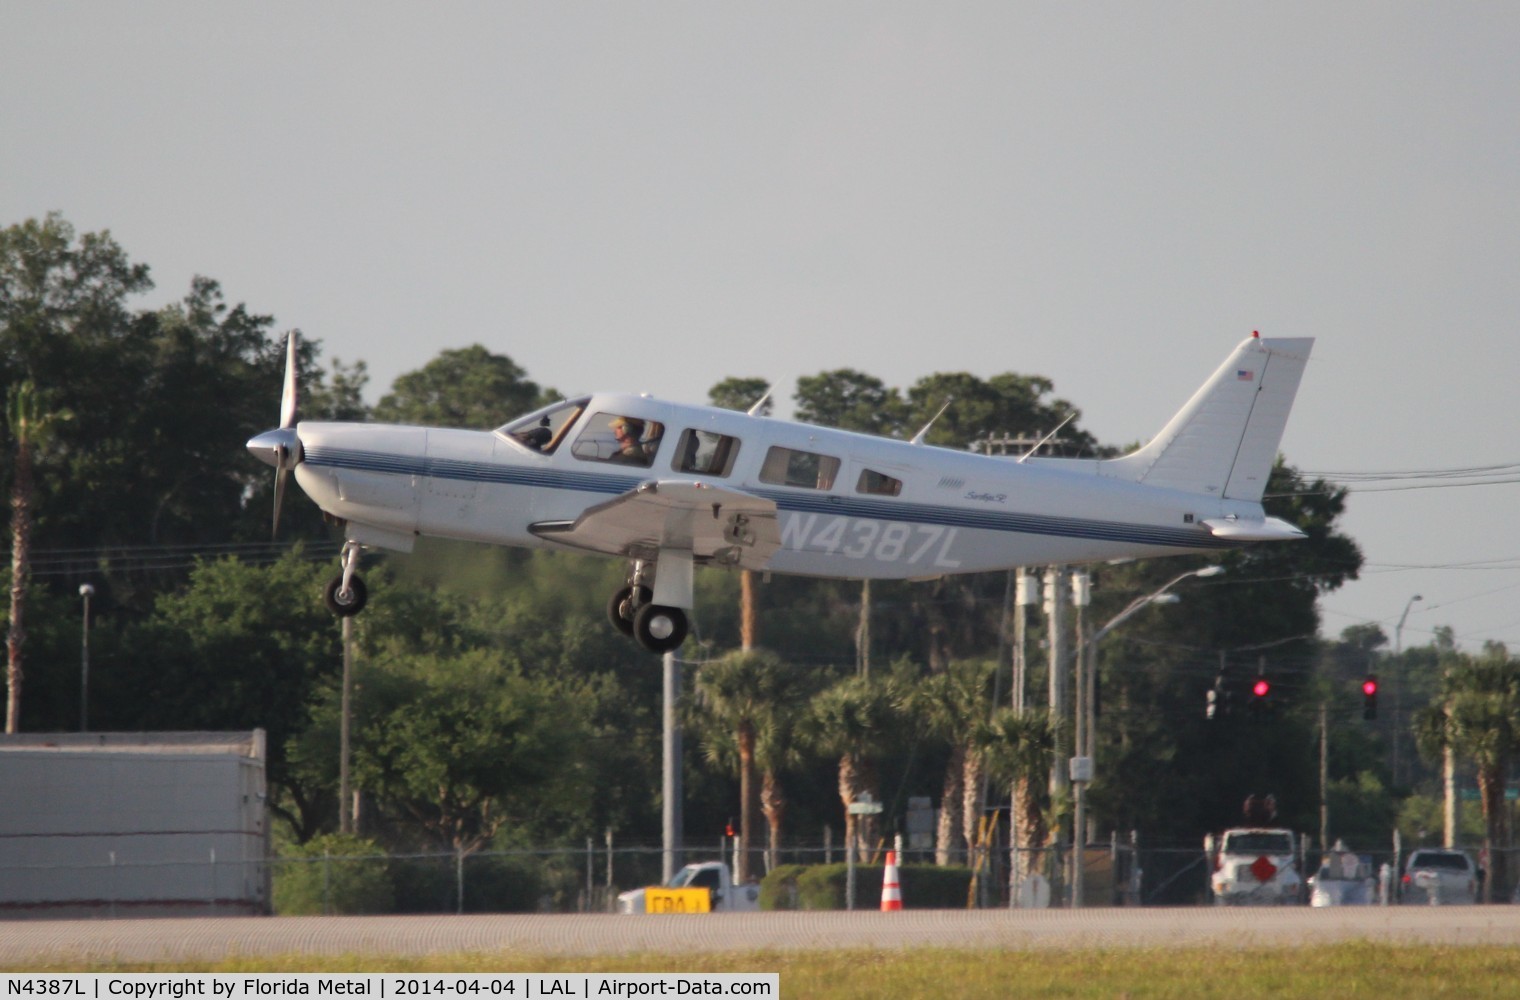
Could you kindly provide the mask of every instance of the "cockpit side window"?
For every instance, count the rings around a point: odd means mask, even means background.
[[[584,409],[587,399],[557,403],[520,418],[497,429],[497,433],[532,451],[551,455],[559,446],[571,426]]]
[[[740,447],[739,440],[729,436],[696,429],[687,429],[682,432],[671,464],[674,471],[692,474],[725,477],[731,472]]]
[[[663,434],[663,423],[636,417],[599,411],[590,417],[572,446],[572,454],[579,459],[623,464],[648,468],[658,450]]]

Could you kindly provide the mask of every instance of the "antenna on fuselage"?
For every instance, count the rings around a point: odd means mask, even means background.
[[[1072,411],[1065,419],[1052,430],[1041,438],[1023,455],[1019,457],[1016,461],[1021,464],[1036,453],[1040,447],[1049,441],[1063,428],[1077,416],[1077,411]]]
[[[922,445],[926,435],[932,426],[949,407],[953,401],[953,397],[949,397],[936,413],[913,437],[910,441],[910,444],[917,445]]]

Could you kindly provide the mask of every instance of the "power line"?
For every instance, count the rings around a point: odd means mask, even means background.
[[[33,549],[29,560],[31,575],[35,577],[74,576],[100,572],[104,569],[120,572],[168,571],[193,568],[200,561],[230,556],[241,562],[258,565],[273,564],[294,551],[305,561],[324,561],[337,557],[339,543],[309,540],[300,542],[231,543],[211,544],[106,546],[90,548]]]
[[[1305,479],[1327,481],[1336,484],[1338,490],[1357,493],[1388,492],[1513,484],[1520,481],[1520,462],[1461,467],[1372,471],[1334,471],[1300,470],[1300,476]],[[1299,496],[1324,495],[1333,491],[1321,490],[1305,490],[1268,495],[1273,498]]]

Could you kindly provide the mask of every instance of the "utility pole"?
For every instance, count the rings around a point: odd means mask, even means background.
[[[1079,909],[1082,905],[1085,888],[1086,800],[1085,789],[1092,778],[1092,759],[1087,753],[1090,721],[1087,715],[1088,703],[1085,665],[1090,644],[1086,628],[1085,611],[1090,602],[1090,576],[1080,569],[1071,575],[1071,596],[1074,609],[1077,644],[1072,666],[1074,685],[1074,755],[1070,762],[1069,778],[1074,786],[1074,810],[1072,840],[1071,906]]]
[[[82,635],[81,644],[81,689],[80,712],[80,732],[88,732],[89,653],[90,601],[95,592],[93,585],[89,583],[80,584],[79,591],[83,601]]]
[[[1327,705],[1323,700],[1319,707],[1319,837],[1321,850],[1329,851],[1328,828],[1328,800],[1327,795],[1328,773]]]
[[[1039,594],[1036,578],[1020,567],[1010,571],[1014,574],[1015,590],[1013,627],[1011,708],[1021,716],[1026,709],[1027,675],[1026,645],[1027,637],[1027,608],[1039,602]],[[1010,786],[1010,833],[1009,898],[1011,907],[1017,905],[1018,890],[1026,873],[1027,858],[1021,852],[1022,846],[1019,842],[1019,819],[1024,814],[1019,782],[1015,779]]]
[[[1064,566],[1050,566],[1046,571],[1044,586],[1044,602],[1048,628],[1048,703],[1053,717],[1058,720],[1065,719],[1069,712],[1069,677],[1066,667],[1065,607],[1067,599],[1066,570]],[[1063,738],[1058,744],[1051,768],[1050,787],[1052,794],[1064,793],[1070,783],[1067,767],[1070,746]]]
[[[676,712],[681,686],[681,667],[673,652],[666,652],[663,657],[662,740],[662,884],[667,883],[680,867],[682,844],[682,737]]]
[[[1026,709],[1027,689],[1027,609],[1039,602],[1038,580],[1020,567],[1016,572],[1016,590],[1014,614],[1014,630],[1012,656],[1012,692],[1011,707],[1019,714]]]
[[[341,618],[342,656],[342,669],[340,707],[340,763],[339,818],[340,834],[354,834],[353,812],[350,783],[351,678],[352,670],[352,639],[353,615]]]

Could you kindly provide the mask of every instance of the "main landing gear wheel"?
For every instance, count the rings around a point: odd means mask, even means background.
[[[342,594],[343,575],[339,574],[329,581],[324,592],[324,600],[327,607],[333,614],[341,618],[357,615],[365,607],[368,598],[366,586],[361,577],[355,575],[351,578],[348,594]]]
[[[659,654],[673,651],[679,647],[687,636],[689,625],[686,615],[682,609],[651,604],[645,604],[638,609],[633,622],[633,635],[638,644],[648,651]]]
[[[652,594],[648,587],[639,586],[638,591],[638,599],[633,601],[634,587],[625,587],[619,590],[612,596],[607,608],[608,616],[613,626],[625,636],[634,636],[634,618],[638,608],[647,605],[652,599]]]

